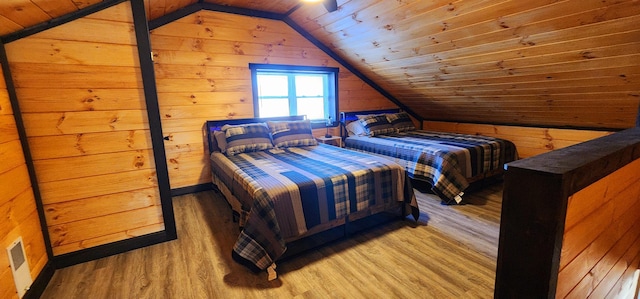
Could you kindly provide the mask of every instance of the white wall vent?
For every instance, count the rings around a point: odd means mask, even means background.
[[[31,277],[30,272],[29,266],[26,257],[23,242],[21,237],[18,237],[8,248],[7,246],[7,251],[15,284],[17,291],[19,297],[22,298],[33,282]]]

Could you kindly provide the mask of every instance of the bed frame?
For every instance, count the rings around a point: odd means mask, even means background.
[[[405,204],[390,203],[383,211],[379,207],[349,214],[342,218],[311,228],[303,235],[284,240],[287,244],[287,250],[277,261],[281,261],[311,249],[335,240],[347,237],[354,233],[386,223],[394,220],[403,219],[406,213]],[[275,121],[283,121],[304,120],[305,116],[287,116],[283,117],[257,118],[218,120],[210,120],[206,122],[206,133],[209,150],[209,156],[213,147],[213,133],[220,130],[226,124],[234,125],[258,122]],[[239,222],[242,207],[240,203],[226,186],[212,172],[212,181],[216,189],[226,198],[227,202],[231,209],[232,215],[234,222]],[[244,263],[243,264],[257,272],[261,271],[253,265]],[[239,223],[239,228],[242,229],[242,224]]]

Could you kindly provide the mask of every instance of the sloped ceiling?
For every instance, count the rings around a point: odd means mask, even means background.
[[[541,126],[616,129],[628,128],[636,125],[640,100],[640,26],[640,0],[549,0],[514,1],[462,0],[458,1],[422,0],[338,0],[339,9],[329,14],[321,4],[302,4],[297,0],[144,0],[149,19],[153,20],[195,3],[207,3],[280,14],[319,41],[418,115],[427,120],[436,120]],[[102,2],[98,0],[1,0],[0,5],[0,36],[4,36]]]

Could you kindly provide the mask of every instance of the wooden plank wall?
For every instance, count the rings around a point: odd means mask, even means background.
[[[54,255],[58,255],[154,232],[162,231],[164,227],[149,131],[130,3],[125,2],[94,14],[16,41],[6,45],[8,57],[41,192]]]
[[[512,141],[515,145],[518,152],[519,158],[526,158],[569,146],[600,137],[611,134],[613,132],[603,131],[584,130],[532,127],[513,126],[448,122],[434,121],[423,121],[423,128],[427,130],[489,136],[501,138]]]
[[[570,196],[568,204],[556,294],[556,298],[630,298],[629,294],[622,296],[626,292],[634,292],[630,288],[633,284],[634,273],[640,266],[640,205],[640,164],[639,159]]]
[[[210,171],[205,140],[202,129],[206,120],[253,117],[253,104],[249,63],[261,63],[339,67],[339,110],[345,111],[392,108],[396,106],[324,53],[283,22],[279,21],[211,11],[201,11],[155,29],[151,33],[151,42],[154,54],[160,112],[162,119],[163,132],[167,140],[165,144],[170,180],[172,189],[210,183]],[[325,130],[316,130],[313,134],[324,135]]]
[[[0,66],[0,216],[0,298],[18,298],[11,270],[7,253],[4,249],[20,236],[22,236],[27,258],[27,262],[31,271],[31,277],[35,280],[44,267],[48,260],[44,239],[38,214],[34,195],[18,132],[3,73]]]

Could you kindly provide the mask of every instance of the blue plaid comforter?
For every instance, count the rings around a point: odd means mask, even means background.
[[[411,206],[414,219],[418,217],[417,203],[409,181],[403,168],[390,160],[377,156],[321,144],[317,146],[301,147],[294,147],[246,153],[228,157],[220,153],[211,154],[212,172],[221,179],[248,212],[248,217],[233,249],[235,254],[250,262],[260,269],[265,269],[281,256],[287,248],[285,240],[299,236],[316,226],[376,206],[386,206],[403,202]]]
[[[434,192],[447,203],[460,202],[463,192],[469,185],[467,178],[475,177],[502,168],[505,163],[515,160],[517,155],[513,143],[502,139],[483,136],[415,130],[396,134],[371,137],[365,136],[354,136],[346,138],[345,147],[353,149],[391,157],[396,162],[405,167],[410,177],[430,183]]]

